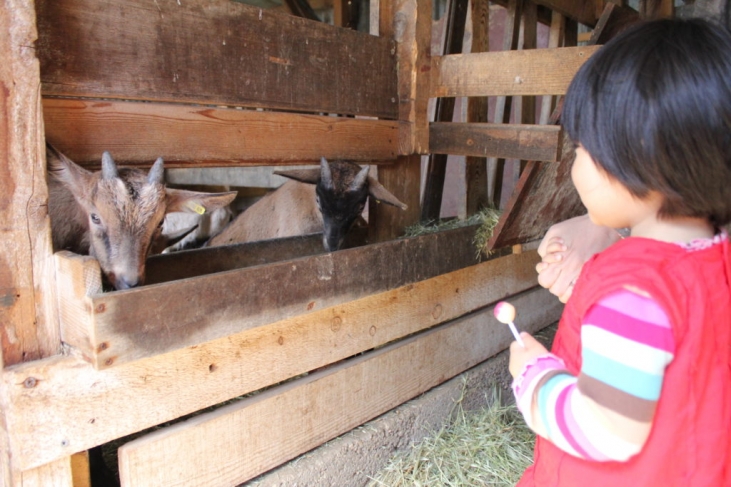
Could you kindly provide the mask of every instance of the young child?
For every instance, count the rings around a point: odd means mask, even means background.
[[[577,144],[572,179],[593,223],[611,228],[629,228],[631,234],[590,259],[583,267],[561,319],[551,353],[524,332],[525,349],[515,342],[511,345],[510,369],[516,401],[529,426],[538,434],[534,464],[525,472],[518,486],[643,487],[731,486],[731,256],[727,235],[718,228],[731,220],[731,34],[720,26],[701,20],[667,20],[650,21],[626,30],[594,54],[579,70],[566,95],[562,118],[567,135]]]

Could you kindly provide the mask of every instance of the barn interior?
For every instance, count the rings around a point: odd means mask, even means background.
[[[577,68],[610,38],[635,21],[666,16],[721,17],[720,2],[661,0],[244,0],[0,0],[0,228],[1,406],[0,478],[6,486],[146,486],[303,485],[364,485],[386,459],[375,451],[407,447],[412,434],[395,416],[446,422],[457,378],[469,377],[475,392],[505,380],[504,357],[513,335],[492,316],[495,303],[508,299],[516,305],[520,329],[535,333],[557,323],[563,305],[536,282],[537,245],[551,224],[584,213],[569,177],[573,151],[560,126],[561,98]],[[150,255],[145,284],[124,290],[108,290],[97,259],[52,246],[45,146],[48,142],[86,170],[98,171],[104,151],[110,151],[119,166],[148,170],[157,157],[164,158],[167,187],[211,192],[237,191],[229,216],[236,217],[286,182],[275,171],[319,168],[321,159],[357,162],[406,205],[406,210],[371,199],[341,250],[327,251],[319,233]],[[386,418],[371,448],[344,446],[334,454],[331,442],[378,418]],[[92,477],[93,452],[114,443],[111,485]],[[291,461],[318,449],[326,456],[300,464]],[[411,416],[398,407],[422,397]],[[262,476],[277,469],[282,473],[265,484]]]

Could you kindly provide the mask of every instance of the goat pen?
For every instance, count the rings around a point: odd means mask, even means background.
[[[536,252],[519,245],[538,239],[548,225],[577,211],[575,197],[562,189],[569,157],[558,126],[538,125],[534,116],[516,124],[488,123],[477,115],[464,123],[429,121],[429,98],[496,96],[502,105],[511,98],[562,95],[575,70],[597,47],[574,47],[563,25],[596,24],[602,11],[593,3],[549,1],[507,3],[512,20],[509,40],[523,16],[526,32],[539,21],[551,23],[555,44],[545,49],[481,52],[476,33],[472,53],[431,56],[432,3],[427,0],[371,1],[371,35],[225,0],[1,0],[0,7],[0,179],[0,306],[2,349],[0,467],[3,486],[86,486],[88,449],[253,392],[257,394],[152,433],[119,449],[121,485],[238,485],[385,412],[504,350],[512,340],[509,330],[492,318],[493,303],[511,296],[521,305],[522,327],[533,332],[557,320],[561,305],[535,286]],[[161,155],[167,167],[220,167],[315,164],[323,157],[376,165],[380,182],[409,207],[407,211],[372,203],[369,212],[369,245],[324,254],[319,238],[302,237],[158,256],[148,260],[148,285],[103,294],[99,267],[94,259],[52,249],[47,204],[45,145],[46,139],[82,166],[92,167],[106,149],[122,164],[137,168]],[[420,219],[420,157],[433,153],[466,155],[471,168],[485,167],[485,157],[528,160],[511,203],[489,245],[496,250],[490,258],[475,258],[472,227],[401,239],[404,227]],[[487,0],[473,1],[474,25],[486,20]],[[468,193],[480,195],[487,184],[469,182]]]

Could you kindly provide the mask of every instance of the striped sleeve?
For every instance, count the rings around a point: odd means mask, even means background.
[[[571,375],[557,357],[550,359],[545,356],[528,364],[514,384],[517,403],[531,428],[563,450],[577,457],[598,461],[625,461],[640,452],[651,429],[657,402],[660,396],[665,369],[674,357],[675,345],[670,322],[664,310],[652,299],[640,291],[622,289],[606,296],[593,305],[582,320],[581,334],[582,350],[582,368],[578,377]]]

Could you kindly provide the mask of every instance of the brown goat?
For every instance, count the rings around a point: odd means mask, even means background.
[[[347,161],[334,161],[330,163],[322,157],[320,168],[280,171],[274,173],[296,180],[284,184],[258,201],[235,218],[223,231],[208,242],[207,246],[216,246],[323,232],[323,246],[328,251],[338,250],[351,226],[362,213],[369,195],[380,202],[406,209],[406,205],[400,201],[369,174],[369,168]]]
[[[80,167],[48,143],[47,154],[49,196],[49,213],[51,221],[54,250],[68,250],[81,254],[87,254],[97,259],[105,278],[114,289],[128,289],[144,283],[145,261],[160,233],[165,214],[171,212],[207,212],[228,204],[236,197],[236,192],[218,193],[205,193],[165,188],[163,158],[158,158],[148,173],[137,169],[118,168],[108,151],[103,154],[101,171],[91,172]]]

